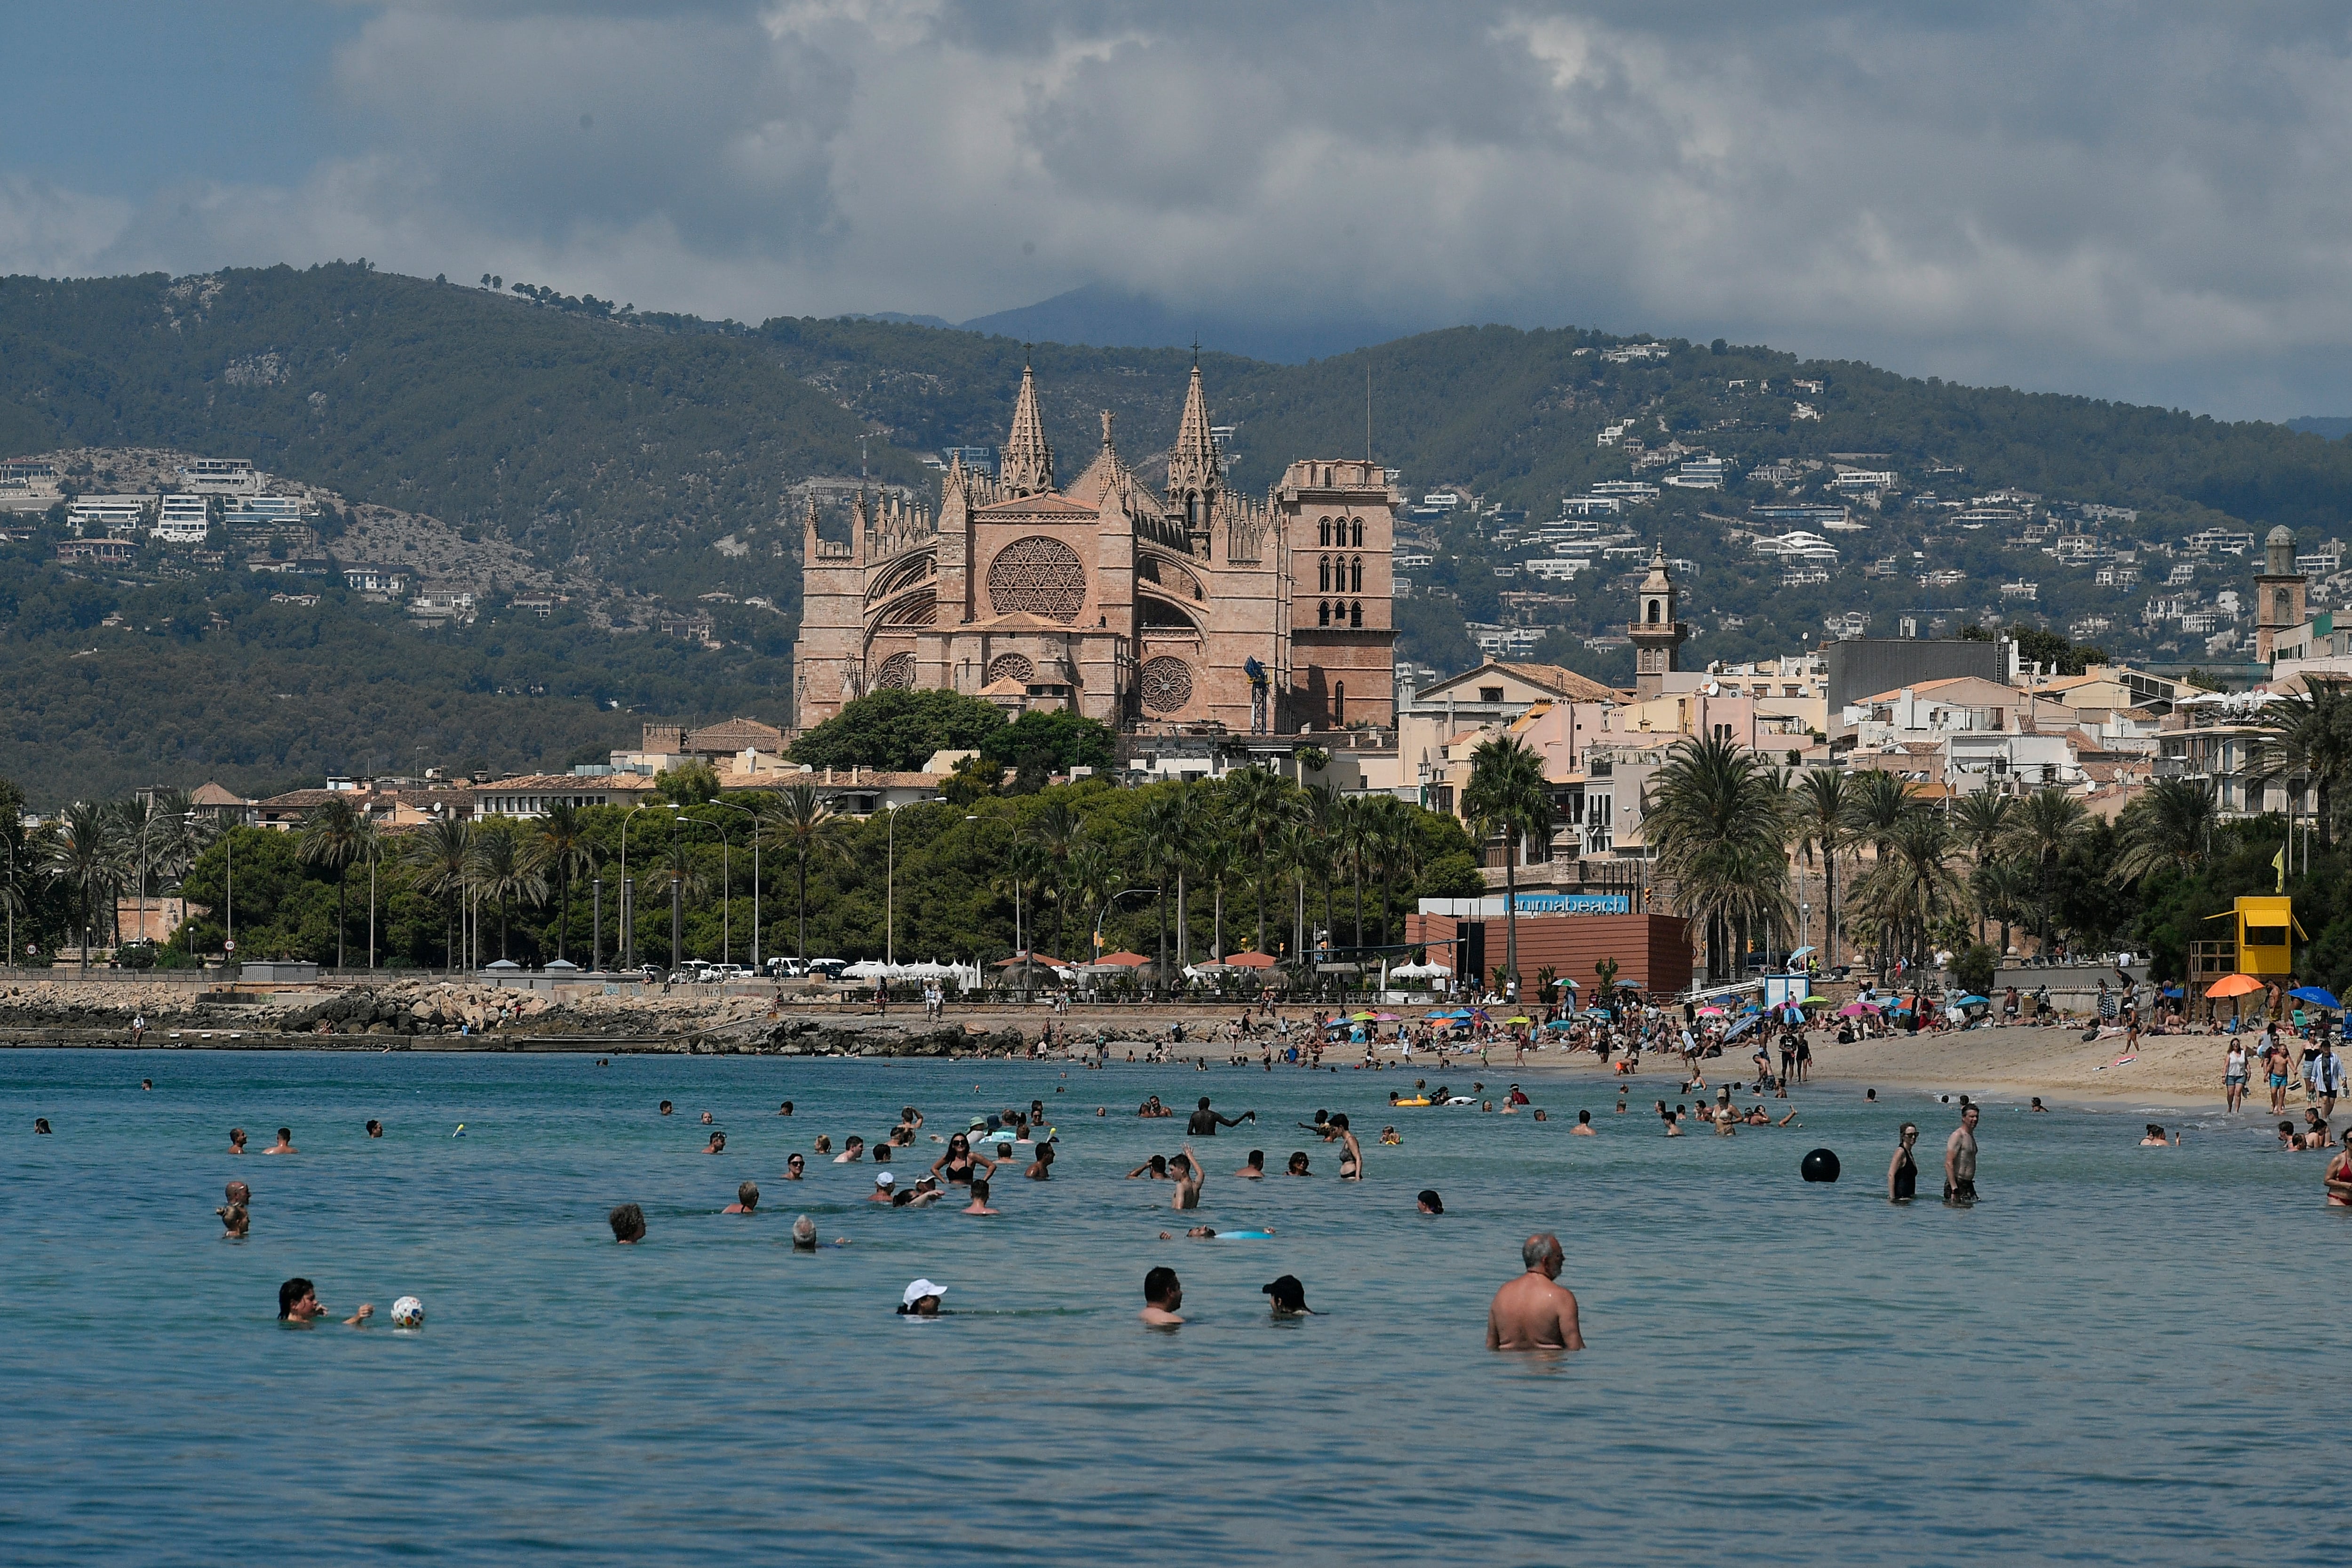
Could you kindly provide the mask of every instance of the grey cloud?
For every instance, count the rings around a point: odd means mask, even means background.
[[[986,5],[941,0],[775,0],[775,4],[423,5],[393,0],[337,58],[333,97],[369,152],[322,164],[299,190],[236,184],[165,193],[135,216],[17,177],[0,185],[0,264],[50,269],[368,256],[405,271],[498,272],[662,305],[739,316],[892,308],[962,318],[1096,282],[1222,317],[1589,324],[1767,342],[1910,370],[2274,415],[2352,409],[2338,362],[2352,337],[2341,171],[2352,148],[2352,33],[2335,6],[1746,5]]]

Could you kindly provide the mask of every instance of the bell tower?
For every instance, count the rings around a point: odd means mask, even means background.
[[[2255,578],[2255,658],[2264,662],[2272,661],[2276,637],[2302,626],[2305,621],[2307,578],[2294,570],[2295,535],[2282,524],[2270,531],[2265,542],[2265,570]]]
[[[1636,654],[1636,697],[1645,700],[1663,694],[1664,675],[1678,670],[1679,649],[1689,634],[1689,626],[1676,618],[1678,592],[1673,583],[1661,543],[1654,547],[1650,571],[1639,591],[1635,616],[1627,628]]]

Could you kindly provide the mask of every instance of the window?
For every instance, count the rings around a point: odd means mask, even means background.
[[[1479,691],[1479,700],[1484,703],[1501,703],[1504,700],[1504,688],[1497,686],[1492,687],[1480,687]]]
[[[1646,614],[1645,617],[1648,624],[1654,626],[1661,623],[1661,603],[1654,599],[1647,602]]]
[[[1349,605],[1349,626],[1356,627],[1360,627],[1362,624],[1362,608],[1360,602],[1354,602]]]
[[[1333,716],[1335,727],[1345,727],[1345,685],[1343,681],[1335,683],[1333,690]]]
[[[1363,522],[1360,519],[1352,523],[1352,544],[1357,547],[1360,547],[1363,542]]]
[[[1362,588],[1362,561],[1360,557],[1355,557],[1351,563],[1351,581],[1349,585],[1351,592],[1360,592]]]
[[[1320,520],[1318,527],[1318,542],[1327,548],[1331,542],[1331,527],[1329,518]]]
[[[2274,592],[2273,600],[2274,611],[2273,619],[2279,624],[2291,624],[2293,619],[2292,598],[2289,590],[2282,588]]]
[[[1328,626],[1330,623],[1330,605],[1327,600],[1318,604],[1318,626]]]
[[[1330,590],[1331,561],[1328,555],[1320,559],[1318,569],[1318,591],[1328,592]]]

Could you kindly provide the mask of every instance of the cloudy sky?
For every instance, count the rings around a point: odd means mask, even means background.
[[[2352,414],[2352,8],[2340,4],[1834,4],[1825,0],[1387,5],[655,0],[560,5],[522,0],[84,0],[11,9],[11,83],[0,99],[0,271],[81,274],[368,257],[387,270],[525,279],[639,304],[743,318],[892,310],[965,320],[1092,283],[1224,320],[1375,321],[1399,330],[1482,320],[1757,342],[1923,374],[2173,404],[2235,417]]]

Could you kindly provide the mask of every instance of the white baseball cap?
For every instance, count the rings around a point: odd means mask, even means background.
[[[934,1283],[927,1279],[918,1279],[908,1286],[902,1295],[902,1305],[910,1306],[926,1296],[943,1297],[946,1292],[947,1287]]]
[[[890,1188],[895,1183],[895,1173],[888,1171],[877,1173],[874,1179],[877,1188]]]

